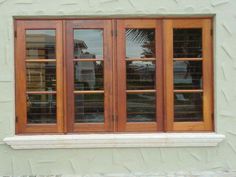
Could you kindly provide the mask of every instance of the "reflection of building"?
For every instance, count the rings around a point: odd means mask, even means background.
[[[27,66],[27,86],[28,90],[32,91],[51,90],[55,90],[56,84],[56,80],[55,76],[56,74],[55,69],[55,64],[51,63],[50,64],[42,63],[28,63]],[[46,121],[49,123],[54,120],[55,116],[55,109],[56,101],[57,100],[53,99],[52,95],[42,94],[44,95],[30,95],[32,96],[27,98],[27,104],[28,108],[27,108],[30,114],[28,115],[31,122],[31,123],[35,123],[39,122]],[[51,115],[51,119],[50,117],[47,119],[41,115]]]
[[[52,87],[55,87],[56,72],[56,68],[55,63],[54,63],[48,62],[50,63],[28,63],[27,66],[27,75],[28,87],[31,91],[48,90],[52,90]],[[26,37],[26,48],[27,52],[26,57],[28,59],[55,59],[55,36],[46,34],[27,34]]]
[[[94,62],[89,62],[85,61],[87,62],[77,62],[75,65],[74,71],[75,75],[74,75],[76,82],[76,84],[79,84],[78,87],[83,87],[81,88],[87,87],[91,88],[89,89],[93,91],[96,83],[95,69],[95,65]],[[84,49],[87,49],[87,46],[85,42],[81,40],[75,40],[74,49],[74,54],[75,58],[88,59],[95,58],[97,57],[93,54],[88,53],[90,52],[83,52]]]
[[[27,91],[44,91],[55,90],[56,84],[56,63],[47,62],[43,63],[39,63],[33,62],[35,63],[27,63],[26,67],[27,69]],[[44,95],[29,95],[27,98],[27,105],[29,121],[31,121],[31,123],[44,122],[50,123],[55,121],[55,113],[56,109],[55,108],[56,102],[52,95],[42,94]],[[32,34],[26,33],[26,59],[56,59],[55,50],[55,35],[43,34],[37,33],[39,34],[35,34],[31,33]]]
[[[44,34],[27,34],[26,36],[26,40],[27,58],[31,58],[40,59],[38,58],[45,59],[53,59],[57,58],[55,56],[55,36]]]
[[[79,87],[88,87],[91,89],[89,90],[94,90],[94,89],[96,82],[95,71],[95,67],[94,62],[77,62],[75,65],[75,72],[74,70],[75,75],[75,79],[79,85]]]
[[[81,40],[76,40],[75,38],[74,43],[74,57],[77,58],[83,58],[82,53],[83,55],[83,50],[88,48],[85,42]]]
[[[56,86],[56,67],[55,63],[28,63],[27,66],[27,86],[30,91],[51,90],[54,90]]]

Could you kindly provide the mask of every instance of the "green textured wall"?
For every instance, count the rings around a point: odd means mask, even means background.
[[[64,174],[109,173],[150,172],[164,171],[203,170],[236,170],[236,9],[236,0],[0,0],[0,175],[44,174]],[[14,91],[14,49],[13,26],[13,17],[22,16],[38,16],[43,17],[53,16],[60,17],[69,16],[74,17],[109,16],[155,17],[166,16],[168,15],[198,15],[215,15],[214,21],[215,27],[214,57],[215,85],[215,107],[216,131],[226,135],[226,140],[217,147],[211,148],[126,148],[103,149],[39,150],[14,150],[2,142],[2,138],[14,135],[14,121],[15,113],[14,106],[15,102]]]

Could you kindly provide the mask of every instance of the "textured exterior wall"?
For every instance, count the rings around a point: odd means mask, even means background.
[[[73,174],[102,173],[156,172],[161,171],[179,171],[190,170],[194,171],[209,170],[236,170],[236,9],[236,0],[0,0],[0,175],[45,174]],[[59,17],[66,16],[80,17],[89,16],[109,16],[158,17],[167,15],[215,15],[214,22],[215,28],[214,57],[215,85],[215,113],[216,131],[226,135],[226,140],[217,147],[211,148],[138,148],[102,149],[40,150],[13,150],[2,142],[3,137],[14,135],[14,120],[15,114],[14,103],[14,53],[13,16],[55,16]]]

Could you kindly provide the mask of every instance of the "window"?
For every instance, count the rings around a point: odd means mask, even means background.
[[[15,57],[16,89],[16,130],[17,134],[28,133],[75,133],[98,132],[161,132],[184,131],[213,131],[213,85],[211,19],[207,18],[201,19],[92,19],[64,20],[16,20],[16,53]]]
[[[166,120],[166,129],[170,131],[209,131],[213,129],[213,77],[212,48],[212,35],[211,37],[212,27],[211,20],[207,19],[197,19],[193,20],[179,19],[173,20],[165,20],[164,23],[165,29],[164,33],[165,51],[164,57],[165,73],[165,88],[166,102],[165,106]]]

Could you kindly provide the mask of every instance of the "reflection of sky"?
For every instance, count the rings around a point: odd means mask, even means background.
[[[88,52],[91,54],[95,54],[96,56],[96,58],[102,58],[103,56],[103,31],[98,29],[77,29],[75,30],[74,31],[74,39],[84,41],[88,48],[87,49],[83,49],[83,53]],[[127,39],[126,42],[126,49],[127,57],[130,58],[136,58],[145,57],[141,54],[144,52],[144,48],[141,46],[143,45],[145,41],[141,42],[134,41],[131,39]]]
[[[143,45],[143,41],[142,43],[134,42],[136,41],[126,40],[126,57],[129,58],[138,58],[143,57],[142,52],[143,54],[143,47],[140,47]]]
[[[154,38],[154,30],[146,29],[138,29],[138,32],[137,29],[132,31],[132,29],[126,29],[126,57],[129,58],[141,58],[146,57],[144,53],[146,51],[151,51],[151,49],[149,48],[146,47],[148,46],[143,47],[143,46],[148,43],[149,45],[151,41],[150,40],[148,37],[152,36],[153,40]]]
[[[103,32],[102,30],[80,29],[74,31],[74,39],[76,40],[80,40],[84,41],[88,48],[87,49],[83,49],[83,53],[88,52],[91,54],[95,54],[96,56],[96,58],[102,58],[103,56]]]
[[[102,58],[103,56],[103,30],[95,29],[78,29],[74,31],[74,39],[76,40],[80,40],[84,41],[88,48],[87,49],[83,49],[83,53],[88,52],[91,54],[95,54],[96,56],[96,58]],[[144,42],[140,43],[140,42],[133,41],[129,39],[127,40],[126,41],[126,49],[127,57],[130,58],[138,58],[143,57],[142,53],[144,48],[141,46],[145,43]],[[31,35],[42,35],[55,36],[55,30],[26,30],[26,34]]]

